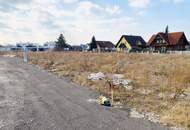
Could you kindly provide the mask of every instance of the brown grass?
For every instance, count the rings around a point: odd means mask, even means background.
[[[114,73],[124,74],[126,79],[132,80],[133,85],[134,89],[130,91],[127,91],[122,88],[115,90],[114,99],[128,105],[129,106],[137,108],[139,111],[148,112],[153,112],[159,115],[161,120],[165,123],[186,127],[186,128],[190,129],[190,101],[184,97],[181,97],[180,95],[190,90],[190,56],[186,55],[179,55],[171,54],[173,55],[151,54],[134,54],[112,53],[85,53],[75,52],[69,53],[47,52],[42,53],[30,53],[29,60],[30,58],[30,63],[39,65],[45,69],[52,70],[60,76],[66,76],[70,77],[72,81],[84,86],[90,87],[90,88],[109,96],[110,92],[108,88],[108,84],[104,81],[94,82],[87,80],[88,73],[97,72],[103,72],[107,74],[116,74]],[[142,91],[148,91],[148,93],[142,93]],[[21,53],[16,54],[21,56]]]

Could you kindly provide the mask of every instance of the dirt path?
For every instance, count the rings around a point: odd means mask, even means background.
[[[129,117],[129,112],[120,110],[115,108],[107,108],[91,102],[88,102],[88,99],[92,99],[97,97],[97,94],[83,87],[79,87],[62,79],[57,78],[56,76],[38,68],[31,65],[24,64],[20,59],[14,58],[10,58],[0,57],[0,130],[76,130],[74,129],[81,130],[139,130],[164,130],[168,129],[158,124],[155,124],[145,120],[132,118]]]

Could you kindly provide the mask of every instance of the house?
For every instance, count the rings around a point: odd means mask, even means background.
[[[89,49],[89,44],[82,44],[80,45],[82,49],[83,52],[84,50],[86,53]]]
[[[49,41],[51,42],[45,42],[43,46],[45,50],[53,50],[55,48],[55,44],[57,44],[53,41]]]
[[[83,51],[84,52],[89,50],[89,45],[87,44],[82,44],[78,45],[75,45],[71,46],[70,52],[71,51]]]
[[[98,48],[96,48],[98,52],[109,52],[114,50],[115,46],[112,42],[108,41],[96,41],[96,47]]]
[[[112,42],[108,41],[97,41],[95,40],[91,43],[87,43],[87,49],[92,51],[103,52],[109,52],[114,51],[115,47],[115,46]]]
[[[78,45],[75,45],[71,46],[70,52],[71,51],[83,51],[83,50],[82,46]]]
[[[140,36],[128,35],[123,35],[120,39],[116,45],[117,52],[118,51],[129,51],[127,52],[134,51],[142,51],[145,47],[146,49],[146,43],[144,39]]]
[[[166,52],[167,51],[181,51],[186,50],[186,49],[189,45],[189,43],[186,37],[184,32],[178,32],[168,33],[167,31],[165,32],[160,32],[154,35],[152,35],[152,36],[148,42],[149,45],[152,51]]]

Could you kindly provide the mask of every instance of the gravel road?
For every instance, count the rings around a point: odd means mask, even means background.
[[[129,117],[129,112],[115,108],[109,108],[101,106],[94,102],[90,102],[87,100],[96,98],[98,94],[91,91],[84,87],[81,87],[69,82],[69,81],[63,79],[59,79],[58,77],[35,66],[22,63],[21,59],[4,57],[0,56],[0,130],[169,130],[169,129],[159,124],[156,124],[146,120],[134,118]]]

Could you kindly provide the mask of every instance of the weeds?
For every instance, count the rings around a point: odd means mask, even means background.
[[[128,105],[129,106],[137,108],[137,110],[144,112],[153,112],[156,114],[160,115],[161,120],[165,123],[182,126],[188,128],[190,127],[190,103],[189,99],[184,98],[180,99],[182,94],[186,92],[190,89],[190,56],[186,55],[168,55],[156,54],[158,55],[150,54],[135,54],[113,53],[97,53],[67,52],[46,52],[42,53],[30,53],[29,57],[30,63],[39,65],[46,69],[55,69],[55,73],[61,76],[67,76],[71,78],[75,82],[81,85],[89,87],[94,90],[102,93],[106,95],[110,96],[109,85],[104,81],[96,82],[92,82],[87,79],[88,74],[101,71],[107,74],[111,74],[116,73],[124,74],[126,79],[130,79],[133,81],[133,85],[134,89],[130,91],[126,91],[122,88],[116,89],[114,95],[114,99]],[[17,53],[18,56],[22,57],[22,53]]]

